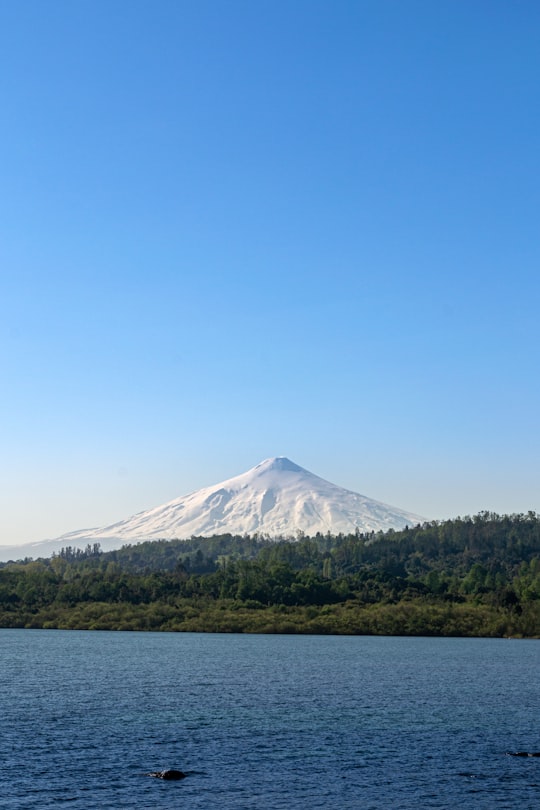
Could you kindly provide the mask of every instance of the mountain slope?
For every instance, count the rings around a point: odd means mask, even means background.
[[[104,550],[120,547],[124,544],[150,540],[209,536],[222,533],[245,534],[259,533],[273,537],[281,535],[289,537],[301,532],[310,535],[318,532],[331,534],[397,529],[422,522],[423,518],[337,486],[313,474],[283,457],[266,459],[249,471],[215,485],[197,491],[103,528],[78,531],[63,535],[54,542],[58,549],[64,546],[83,547],[88,543],[99,542]],[[28,556],[45,555],[51,541],[24,547]]]

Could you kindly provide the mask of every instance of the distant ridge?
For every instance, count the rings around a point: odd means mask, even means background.
[[[148,540],[185,538],[227,533],[238,534],[261,534],[271,537],[296,537],[299,532],[309,535],[380,531],[403,528],[424,521],[422,517],[371,499],[331,483],[306,470],[285,457],[273,457],[265,460],[246,472],[210,487],[204,488],[105,527],[71,532],[56,539],[22,546],[0,547],[0,558],[48,556],[66,546],[81,548],[99,541],[103,550],[112,550],[128,543],[132,544]]]

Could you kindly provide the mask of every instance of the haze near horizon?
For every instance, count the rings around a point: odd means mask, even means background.
[[[196,2],[32,2],[0,6],[2,165],[0,264],[0,365],[2,376],[0,544],[24,543],[109,523],[243,472],[264,458],[284,455],[340,486],[435,520],[491,509],[500,513],[539,510],[537,413],[540,405],[537,359],[539,342],[538,127],[540,9],[536,3],[391,1]]]

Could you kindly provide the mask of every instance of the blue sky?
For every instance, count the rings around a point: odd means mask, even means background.
[[[0,2],[0,371],[4,389],[0,402],[0,544],[35,540],[113,521],[241,472],[269,456],[284,455],[330,481],[436,520],[491,509],[502,513],[539,510],[539,196],[540,5],[493,0],[334,0],[182,0],[69,0],[5,2]]]

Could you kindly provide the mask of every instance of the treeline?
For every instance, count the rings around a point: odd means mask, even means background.
[[[296,541],[229,535],[187,540],[149,542],[104,553],[96,543],[83,551],[67,548],[50,559],[3,564],[0,568],[0,627],[67,627],[71,628],[346,633],[512,636],[540,637],[540,517],[535,514],[502,516],[484,511],[478,515],[375,534],[299,536]]]

